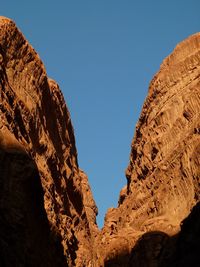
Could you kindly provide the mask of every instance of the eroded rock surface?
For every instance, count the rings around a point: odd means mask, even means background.
[[[149,91],[136,129],[131,148],[130,162],[126,173],[128,184],[121,190],[118,208],[110,208],[105,217],[105,225],[101,232],[97,229],[96,220],[97,210],[86,175],[78,166],[74,135],[69,113],[62,94],[56,82],[48,78],[44,67],[38,55],[28,43],[12,21],[0,16],[0,265],[8,267],[12,266],[74,266],[99,267],[108,266],[161,267],[198,266],[198,248],[200,233],[200,211],[199,207],[200,189],[200,72],[200,34],[195,34],[178,45],[170,56],[166,58],[150,84]]]
[[[173,254],[173,247],[176,247],[176,236],[180,231],[181,223],[190,213],[193,207],[198,203],[200,196],[200,34],[195,34],[178,45],[170,56],[164,60],[159,71],[155,76],[150,84],[148,95],[144,104],[140,118],[137,125],[131,149],[130,162],[126,172],[127,180],[127,187],[123,189],[120,195],[118,208],[109,210],[105,219],[105,225],[101,235],[101,256],[106,262],[106,266],[164,266],[164,262],[171,259],[172,255],[164,255],[169,246],[169,254]],[[136,243],[141,239],[140,246],[136,248]],[[170,266],[189,266],[187,265],[174,265],[172,261]],[[135,247],[137,256],[132,256]]]
[[[85,174],[79,170],[73,130],[69,114],[62,94],[57,84],[48,78],[44,67],[38,55],[28,43],[12,21],[0,16],[0,155],[0,181],[1,185],[0,204],[1,215],[0,224],[0,261],[3,260],[2,266],[88,266],[93,257],[91,247],[93,232],[89,230],[91,224],[95,230],[95,219],[97,211],[95,203],[90,201],[92,196]],[[88,190],[85,196],[81,185]],[[86,212],[85,205],[90,202]],[[82,177],[84,175],[84,183]]]

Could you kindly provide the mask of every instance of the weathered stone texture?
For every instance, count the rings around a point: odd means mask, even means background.
[[[38,55],[28,43],[12,21],[1,16],[0,23],[0,119],[1,183],[0,207],[2,211],[2,224],[0,224],[0,232],[7,231],[13,227],[17,227],[10,239],[3,235],[0,241],[2,247],[12,247],[14,241],[23,244],[16,248],[15,260],[26,266],[32,264],[31,254],[38,249],[38,259],[41,252],[40,241],[45,234],[41,228],[33,244],[25,245],[32,237],[32,223],[26,212],[40,226],[39,222],[34,216],[34,211],[30,209],[36,200],[41,208],[36,211],[42,223],[48,225],[49,233],[53,235],[62,249],[62,253],[65,257],[65,264],[80,266],[86,266],[92,257],[91,246],[91,238],[92,234],[89,227],[89,222],[83,201],[87,202],[87,196],[83,197],[82,184],[82,174],[79,170],[73,130],[69,114],[62,94],[57,84],[52,80],[48,79],[45,69]],[[47,258],[42,266],[55,266],[60,255],[54,256],[55,262]],[[25,187],[24,182],[29,188],[34,182],[35,178],[35,196],[31,201],[28,193],[31,189]],[[96,212],[96,207],[93,200],[93,208],[90,212],[90,224],[95,224],[95,215],[93,216],[92,211]],[[1,249],[1,259],[7,254],[7,259],[13,253],[11,249],[7,250]],[[86,177],[83,185],[89,188]],[[30,236],[26,230],[26,225],[30,231]],[[8,209],[10,216],[6,217]],[[84,257],[80,256],[84,250]],[[25,233],[21,233],[22,227]],[[18,241],[16,235],[20,235]]]
[[[98,267],[102,266],[167,267],[199,266],[198,251],[200,232],[200,211],[199,207],[200,187],[200,33],[195,34],[179,44],[170,56],[165,59],[159,71],[152,80],[135,132],[131,147],[130,162],[126,172],[127,184],[121,191],[118,208],[110,208],[105,217],[105,224],[101,232],[96,225],[97,208],[95,204],[86,174],[79,169],[73,129],[68,111],[62,94],[56,82],[48,78],[44,67],[38,55],[28,43],[12,21],[0,16],[0,265],[8,267],[13,266],[59,266]]]
[[[198,203],[200,196],[200,33],[190,37],[178,45],[170,56],[165,59],[159,71],[155,76],[150,84],[149,91],[136,127],[134,138],[132,142],[130,160],[126,173],[128,183],[126,188],[121,191],[118,208],[109,210],[107,214],[101,240],[101,255],[106,258],[109,266],[119,266],[114,264],[119,261],[119,255],[125,255],[121,260],[120,266],[160,266],[158,259],[154,254],[159,254],[164,248],[167,237],[177,235],[180,230],[181,223],[190,213],[193,207]],[[137,257],[133,258],[130,264],[130,255],[138,239],[145,234],[151,246],[144,242],[148,256],[143,255],[141,265],[137,261]],[[154,248],[151,255],[151,247],[155,237],[159,249]]]

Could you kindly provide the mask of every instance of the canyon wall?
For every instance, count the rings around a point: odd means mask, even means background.
[[[44,66],[36,52],[28,43],[12,21],[0,16],[0,176],[0,208],[1,212],[0,225],[0,256],[1,266],[88,266],[92,258],[91,243],[97,230],[96,219],[97,209],[93,199],[86,175],[80,170],[78,166],[74,135],[69,113],[62,94],[57,83],[48,78]]]
[[[193,207],[198,204],[200,196],[200,33],[190,37],[178,45],[170,56],[164,60],[158,72],[150,83],[149,89],[135,132],[131,147],[130,162],[126,172],[127,185],[121,192],[118,208],[109,210],[105,219],[105,225],[98,241],[101,245],[100,252],[101,257],[107,262],[108,266],[164,266],[164,262],[172,258],[174,251],[168,243],[172,242],[176,248],[175,236],[173,243],[169,237],[178,235],[181,229],[181,223],[190,213]],[[143,236],[146,241],[140,252],[133,252],[135,245]],[[194,234],[193,238],[198,237]],[[173,266],[171,262],[169,266]]]
[[[198,266],[198,245],[200,241],[200,209],[199,205],[200,191],[200,74],[200,34],[195,34],[179,44],[168,58],[164,60],[158,72],[152,80],[135,132],[131,147],[130,162],[126,172],[127,184],[120,193],[118,207],[109,209],[106,215],[103,229],[99,231],[96,224],[97,209],[90,188],[86,174],[79,169],[73,128],[63,96],[56,82],[48,78],[43,64],[38,55],[26,40],[13,21],[4,17],[0,17],[0,266],[78,266],[82,267],[125,266],[147,267],[156,266]]]

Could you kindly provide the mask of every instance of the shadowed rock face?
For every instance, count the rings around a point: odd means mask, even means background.
[[[10,238],[2,238],[1,246],[5,247],[2,258],[6,261],[4,266],[15,266],[10,263],[10,254],[14,257],[11,242],[15,243],[16,260],[20,266],[39,266],[33,263],[30,253],[35,252],[37,259],[41,256],[43,246],[48,253],[50,258],[46,257],[40,266],[60,266],[57,262],[61,252],[64,256],[66,265],[88,266],[92,258],[91,243],[93,233],[88,225],[95,225],[95,218],[97,211],[88,183],[87,177],[79,170],[73,130],[69,114],[62,94],[57,84],[52,80],[48,79],[43,64],[34,50],[27,42],[11,20],[1,17],[0,22],[0,131],[1,173],[1,185],[0,209],[4,211],[0,220],[0,230],[3,234],[5,228],[9,236],[9,229],[13,227]],[[44,227],[48,232],[45,236],[52,235],[60,238],[58,255],[55,248],[54,256],[49,247],[40,243]],[[85,208],[84,201],[91,204],[89,219]],[[83,188],[87,188],[87,193],[83,198],[82,181],[83,174],[84,178]],[[30,251],[25,260],[22,255],[23,251]],[[33,228],[42,228],[36,233],[31,232]],[[35,178],[35,192],[31,191],[31,185],[34,185]],[[34,211],[36,198],[39,208]],[[30,218],[35,218],[35,223],[33,226]],[[37,212],[40,222],[33,213]],[[29,197],[33,192],[34,198]],[[98,229],[93,226],[94,232]],[[44,242],[49,243],[48,238]],[[28,211],[29,217],[25,216]],[[16,226],[17,231],[14,235]],[[32,238],[36,240],[31,242]]]
[[[0,149],[0,171],[1,175],[0,184],[0,266],[66,266],[66,260],[63,254],[63,248],[61,244],[61,238],[58,233],[51,230],[44,207],[43,191],[38,171],[34,163],[24,151],[12,151]]]
[[[127,184],[121,191],[118,208],[109,209],[105,218],[105,225],[101,232],[97,229],[96,220],[97,208],[93,199],[86,175],[79,169],[73,129],[67,107],[58,85],[47,77],[45,69],[38,55],[28,43],[12,21],[0,16],[0,266],[92,266],[96,267],[105,266],[156,266],[160,267],[198,265],[199,224],[200,170],[200,121],[199,117],[200,103],[200,34],[193,35],[178,45],[170,56],[166,58],[150,84],[148,95],[144,104],[131,146],[130,162],[126,172]]]
[[[132,142],[130,158],[130,162],[126,172],[127,180],[127,187],[122,190],[119,200],[119,204],[118,208],[109,210],[106,216],[104,228],[101,234],[101,254],[111,266],[117,266],[111,264],[113,258],[116,265],[116,259],[117,255],[126,255],[126,263],[120,263],[120,266],[164,266],[163,263],[160,265],[157,256],[154,257],[149,245],[153,239],[159,240],[159,248],[155,254],[164,249],[165,245],[166,236],[170,237],[178,234],[180,230],[181,221],[185,219],[190,213],[193,207],[198,203],[200,196],[200,107],[200,34],[195,34],[178,45],[170,56],[164,60],[159,71],[155,76],[150,84],[148,95],[145,101],[136,129],[134,138]],[[143,246],[143,251],[146,250],[146,254],[143,255],[141,264],[139,264],[136,257],[129,258],[137,241],[145,234],[147,241],[142,241]],[[153,232],[157,234],[149,234]]]

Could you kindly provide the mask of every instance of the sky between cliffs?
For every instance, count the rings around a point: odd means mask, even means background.
[[[126,183],[125,170],[128,164],[131,143],[134,133],[134,129],[147,93],[149,83],[162,61],[173,49],[177,43],[194,33],[200,31],[200,0],[170,0],[166,1],[154,0],[72,0],[62,0],[58,1],[44,0],[24,1],[8,0],[1,3],[1,15],[12,18],[28,40],[39,54],[46,67],[48,76],[56,80],[59,84],[71,113],[72,122],[74,127],[80,167],[87,173],[94,197],[99,210],[98,221],[100,228],[103,224],[104,216],[107,208],[117,206],[118,197],[121,189]]]

